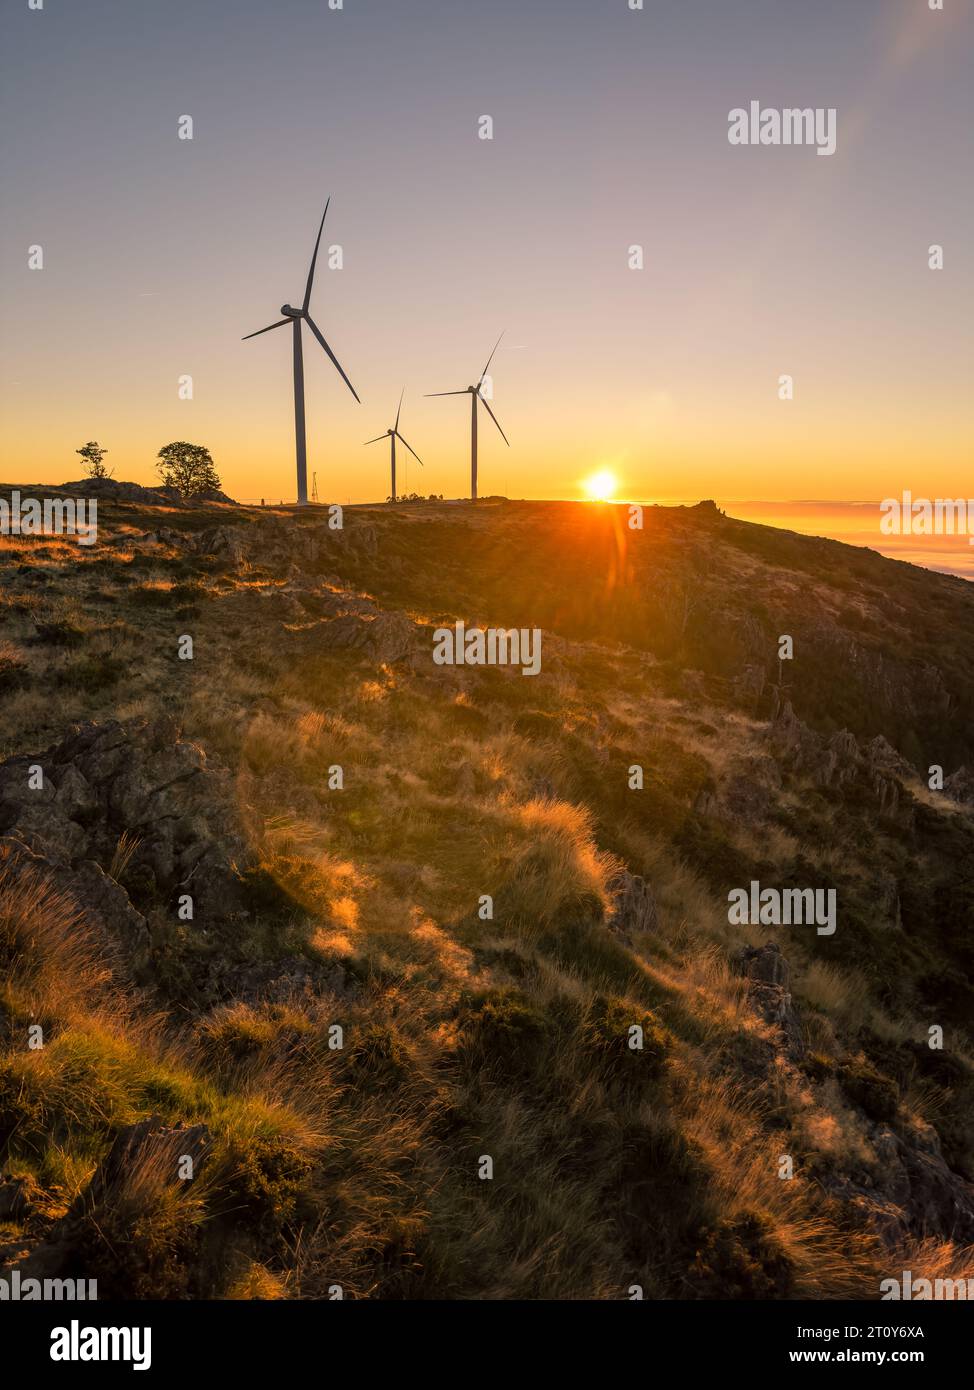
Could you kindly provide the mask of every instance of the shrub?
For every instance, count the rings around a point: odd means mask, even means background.
[[[484,1072],[523,1079],[537,1070],[553,1034],[553,1023],[521,992],[510,989],[495,989],[467,997],[458,1007],[456,1014],[459,1030],[458,1055],[466,1068],[474,1075]]]
[[[273,1245],[286,1225],[292,1224],[304,1209],[304,1199],[312,1167],[311,1158],[284,1136],[257,1136],[244,1143],[237,1143],[231,1147],[221,1178],[221,1205],[235,1220],[253,1228],[262,1243]]]
[[[618,1083],[628,1089],[639,1089],[663,1075],[671,1042],[670,1036],[653,1013],[630,1004],[623,999],[598,995],[592,1000],[585,1013],[581,1031],[583,1043],[593,1053],[603,1077],[611,1083]],[[635,1024],[642,1030],[642,1050],[630,1046],[630,1030]]]
[[[408,1054],[398,1038],[390,1027],[381,1023],[369,1023],[364,1028],[351,1030],[351,1037],[345,1051],[345,1064],[353,1084],[366,1090],[383,1090],[401,1085],[407,1077],[409,1070]]]
[[[123,661],[104,654],[92,654],[71,662],[58,671],[54,678],[56,685],[62,688],[76,688],[86,692],[99,692],[113,687],[126,672],[126,665]]]
[[[0,646],[0,695],[6,694],[22,688],[28,684],[30,679],[27,666],[22,656],[12,644],[3,642]]]
[[[899,1101],[899,1089],[894,1081],[882,1075],[866,1061],[842,1065],[838,1068],[837,1076],[848,1096],[865,1111],[870,1118],[880,1121],[889,1121],[895,1118]]]
[[[786,1252],[775,1234],[772,1222],[763,1214],[747,1212],[718,1223],[706,1230],[687,1276],[697,1297],[709,1299],[756,1300],[792,1297],[793,1269]]]

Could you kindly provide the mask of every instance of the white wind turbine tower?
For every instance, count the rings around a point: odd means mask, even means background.
[[[302,307],[298,310],[286,303],[281,307],[282,319],[254,333],[245,336],[245,340],[288,324],[292,324],[295,431],[297,477],[297,502],[305,505],[308,499],[303,357],[301,332],[302,322],[306,323],[357,401],[359,397],[334,353],[310,315],[309,308],[317,258],[324,223],[330,203],[329,197],[322,217],[311,263]]]
[[[428,396],[451,396],[469,394],[471,398],[471,500],[477,501],[478,459],[478,403],[484,406],[500,433],[506,444],[510,447],[507,437],[481,391],[489,366],[503,335],[498,339],[476,386],[471,385],[460,390],[437,393],[427,393]]]
[[[365,446],[378,442],[389,437],[391,448],[391,487],[390,496],[393,503],[397,500],[396,457],[396,443],[397,437],[423,467],[422,461],[398,430],[404,391],[404,387],[401,395],[395,423],[393,427],[387,430],[384,434],[365,442]]]

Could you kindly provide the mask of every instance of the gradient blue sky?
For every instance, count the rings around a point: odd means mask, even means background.
[[[360,446],[390,423],[405,383],[404,431],[428,465],[409,474],[425,490],[461,495],[469,482],[466,402],[420,399],[474,381],[498,332],[508,330],[495,365],[495,408],[513,443],[510,450],[484,422],[481,490],[569,497],[596,467],[615,468],[624,495],[741,497],[955,495],[971,483],[972,6],[951,0],[940,14],[921,0],[652,0],[638,14],[623,0],[349,0],[335,13],[321,0],[46,0],[43,12],[2,0],[2,399],[5,478],[60,481],[78,474],[73,449],[92,436],[108,446],[117,475],[151,482],[156,449],[174,437],[207,443],[231,492],[289,498],[294,491],[290,345],[285,331],[241,343],[301,294],[321,207],[332,196],[325,240],[343,244],[345,269],[319,272],[312,310],[364,400],[358,407],[310,339],[306,347],[309,459],[324,497],[363,500],[386,495],[386,450]],[[755,98],[769,106],[837,107],[839,148],[831,159],[807,149],[736,149],[727,143],[727,112]],[[929,243],[946,245],[946,271],[927,270]],[[777,400],[777,376],[795,375],[796,401]],[[26,270],[27,246],[44,245],[44,272]],[[647,269],[628,271],[626,249],[643,243]],[[195,400],[177,400],[179,374],[194,375]],[[194,116],[195,140],[176,140],[180,114]],[[495,140],[477,140],[477,118],[493,115]]]

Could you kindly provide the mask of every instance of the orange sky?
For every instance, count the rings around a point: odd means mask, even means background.
[[[96,0],[84,7],[4,16],[7,216],[2,237],[2,477],[56,483],[79,475],[74,449],[91,437],[106,445],[116,476],[152,483],[156,450],[177,437],[208,445],[228,491],[241,498],[291,499],[295,493],[290,343],[286,331],[240,342],[301,297],[320,209],[333,196],[324,243],[343,246],[343,269],[320,268],[311,309],[364,401],[357,406],[309,335],[305,347],[309,463],[323,500],[374,500],[388,493],[387,449],[361,445],[390,425],[404,384],[403,432],[426,464],[409,463],[408,487],[457,497],[469,489],[468,402],[422,398],[474,382],[499,331],[507,332],[494,364],[494,407],[512,445],[482,418],[479,490],[531,497],[577,497],[588,473],[611,467],[624,497],[880,498],[908,488],[920,496],[971,492],[971,179],[971,3],[955,0],[942,15],[909,0],[821,0],[812,23],[804,0],[736,6],[698,0],[650,16],[565,0],[557,21],[509,0],[467,9],[435,0],[347,9],[339,22],[321,6],[240,0],[229,28],[219,5],[172,4],[144,13]],[[738,148],[727,143],[727,112],[755,97],[765,104],[836,107],[837,152],[827,159],[806,148]],[[927,245],[945,245],[945,270],[927,269]],[[44,270],[28,271],[26,247],[44,245]],[[194,140],[176,140],[177,118],[193,113]],[[492,112],[494,140],[477,140],[477,119]],[[795,400],[778,400],[778,377],[793,376]],[[627,268],[630,245],[643,245],[645,269]],[[177,399],[181,375],[193,376],[193,401]]]

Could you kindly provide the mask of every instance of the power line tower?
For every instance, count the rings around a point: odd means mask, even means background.
[[[318,500],[317,480],[316,470],[313,474],[313,479],[311,499],[313,503],[317,504]]]

